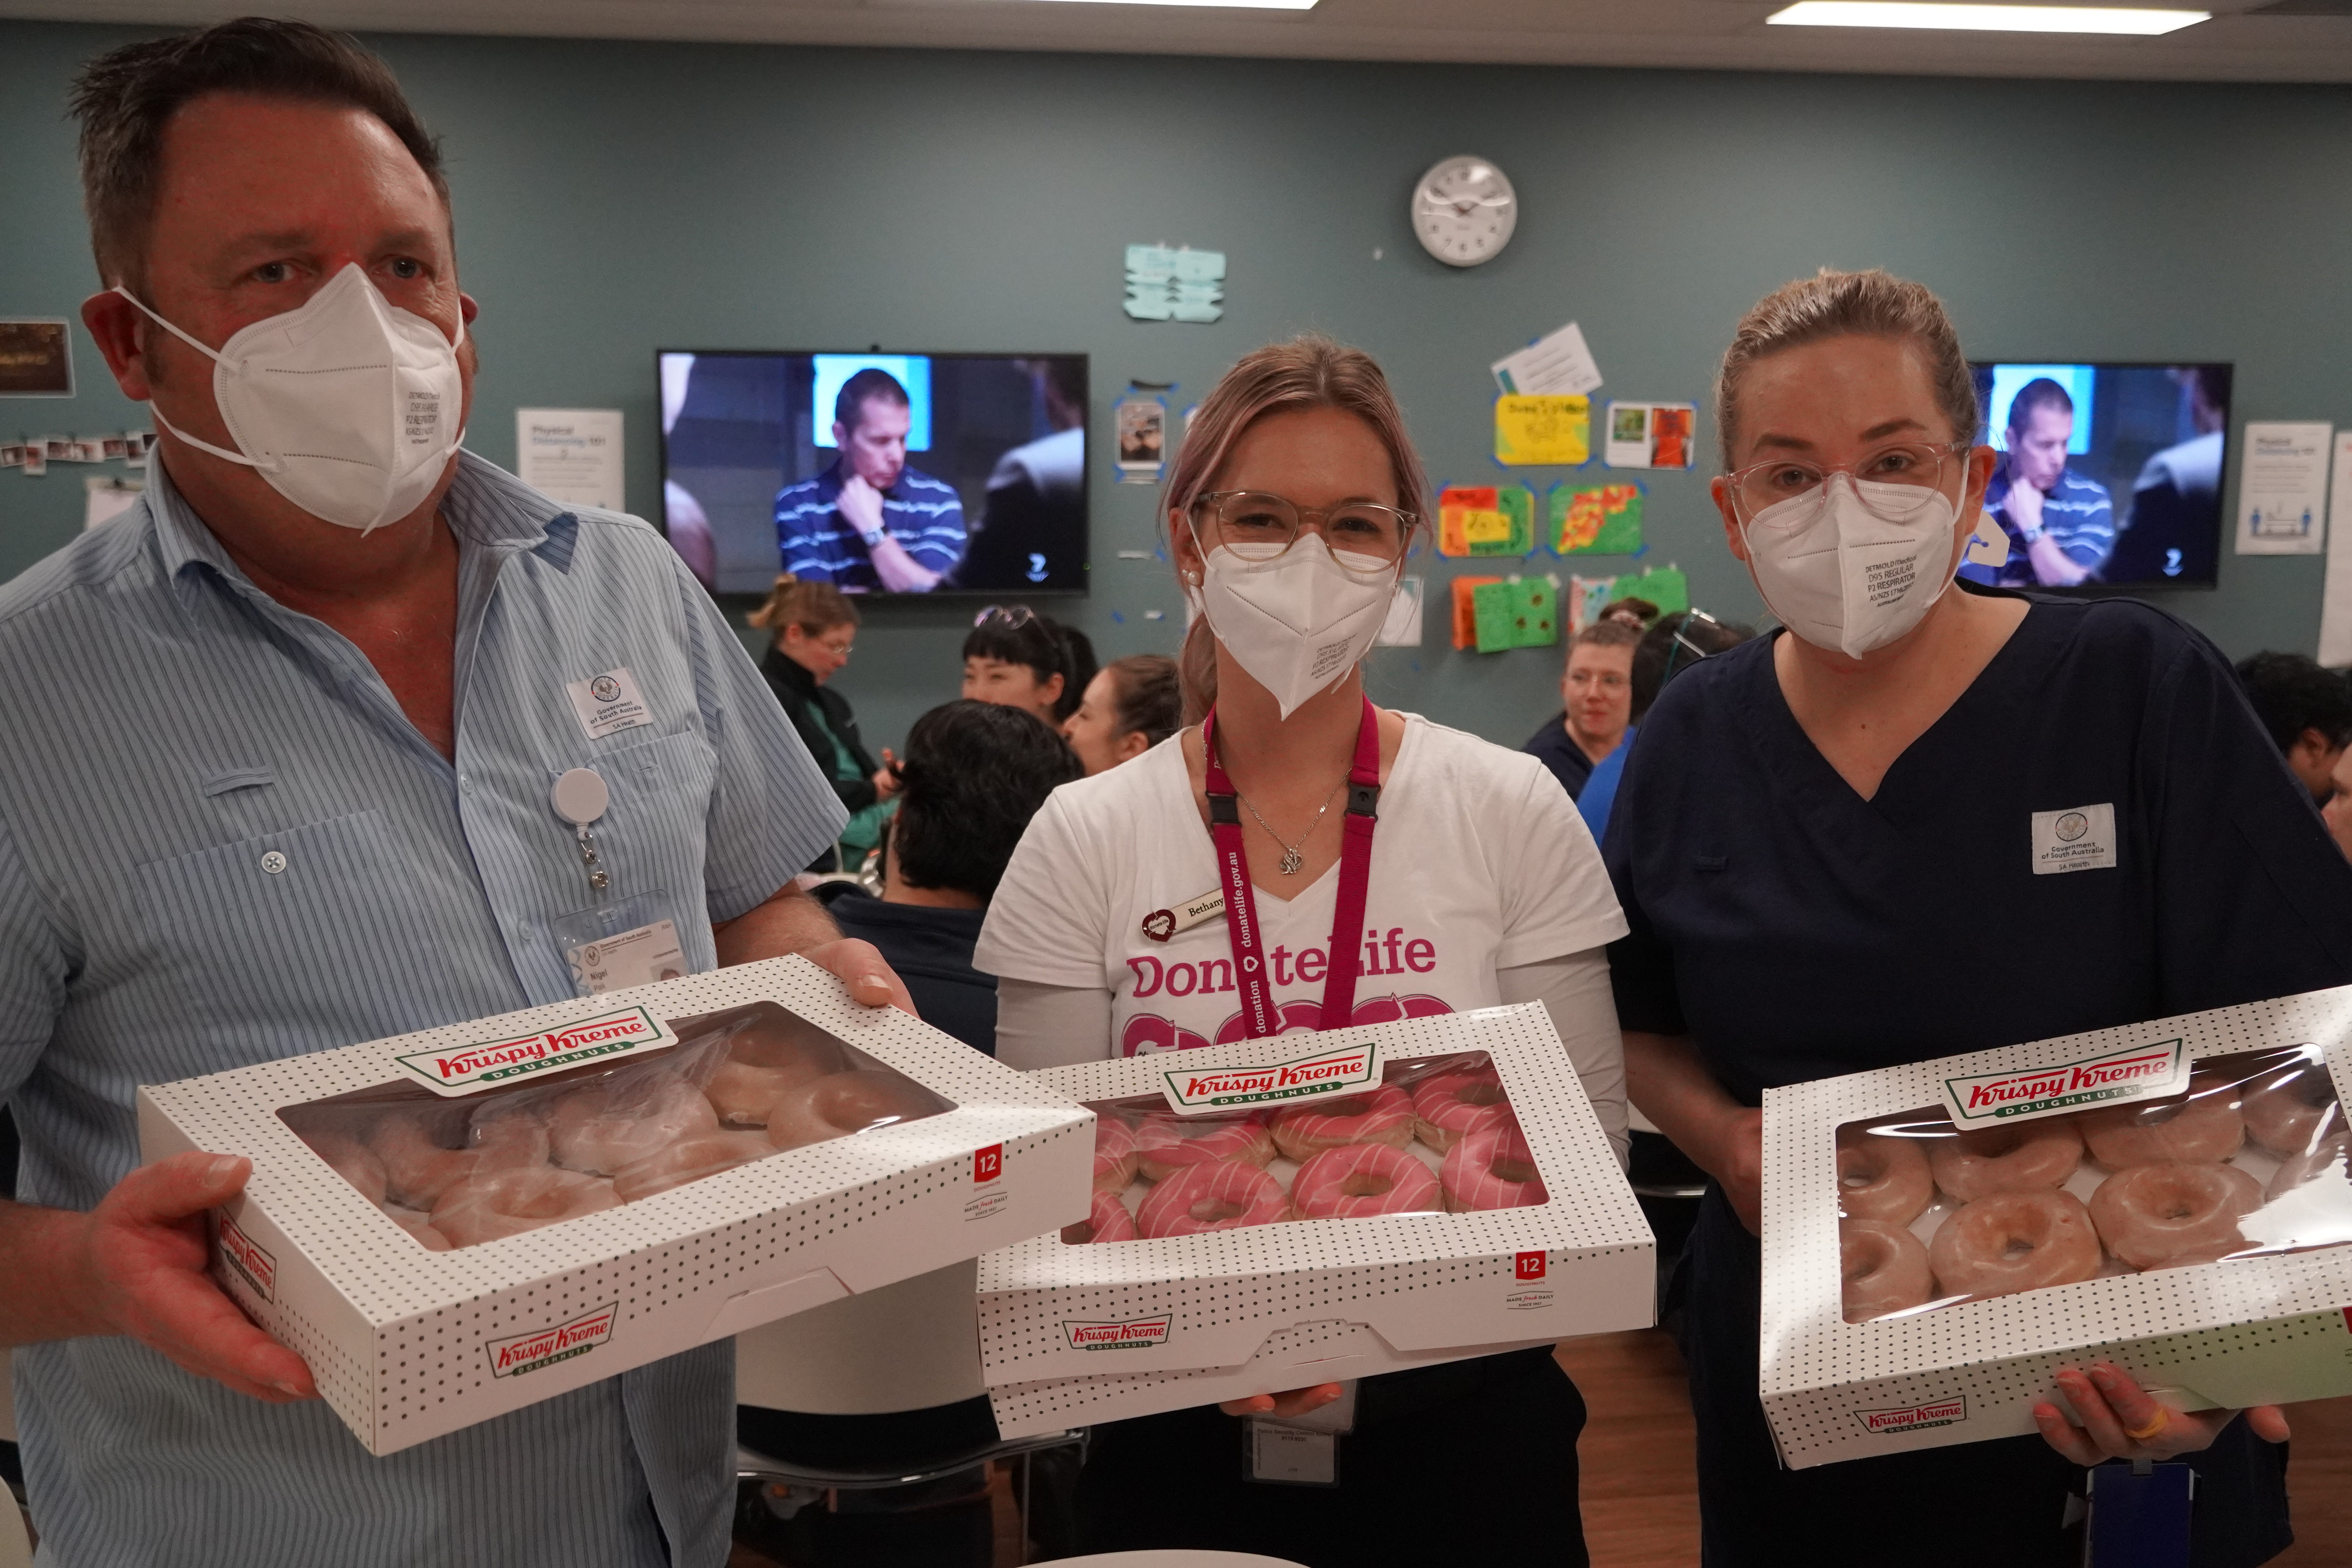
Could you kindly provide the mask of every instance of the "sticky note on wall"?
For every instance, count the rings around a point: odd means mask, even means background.
[[[1590,459],[1590,399],[1582,395],[1503,395],[1495,404],[1495,458],[1507,466],[1580,465]]]

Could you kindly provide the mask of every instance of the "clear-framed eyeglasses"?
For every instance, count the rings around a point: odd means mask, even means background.
[[[1282,496],[1254,490],[1202,493],[1191,503],[1190,517],[1197,543],[1204,552],[1223,545],[1246,560],[1264,561],[1282,555],[1304,532],[1318,531],[1330,551],[1369,557],[1387,566],[1402,558],[1422,519],[1417,513],[1377,503],[1350,501],[1326,508],[1301,508]]]
[[[976,628],[993,625],[1015,630],[1031,624],[1037,618],[1034,611],[1025,605],[990,605],[975,615],[972,625]]]
[[[1878,447],[1852,464],[1826,465],[1787,455],[1749,465],[1727,474],[1742,526],[1759,526],[1774,531],[1794,531],[1813,522],[1826,503],[1829,485],[1835,475],[1843,474],[1864,508],[1884,521],[1908,522],[1932,504],[1954,472],[1964,470],[1972,442],[1899,442]]]
[[[1725,629],[1720,622],[1709,614],[1694,606],[1684,614],[1676,625],[1671,639],[1673,646],[1670,649],[1660,678],[1660,689],[1673,678],[1679,668],[1685,668],[1711,656],[1712,651],[1692,641],[1688,634],[1692,621],[1699,622],[1721,635]]]

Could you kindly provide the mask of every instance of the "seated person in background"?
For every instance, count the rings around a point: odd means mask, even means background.
[[[2109,582],[2141,582],[2167,576],[2206,582],[2211,578],[2218,542],[2214,522],[2219,511],[2231,372],[2226,364],[2185,366],[2172,373],[2183,384],[2187,418],[2198,435],[2152,454],[2136,480],[2126,514],[2118,523],[2118,537],[2103,575]]]
[[[2259,720],[2283,753],[2287,765],[2316,802],[2325,805],[2337,790],[2333,775],[2352,737],[2352,682],[2341,672],[2328,670],[2304,655],[2265,651],[2251,656],[2234,668]]]
[[[1660,613],[1660,606],[1638,595],[1608,601],[1598,617],[1602,622],[1615,621],[1631,626],[1638,633],[1646,630],[1656,619]]]
[[[1614,752],[1626,736],[1632,704],[1631,677],[1634,650],[1643,636],[1636,627],[1605,617],[1579,632],[1570,639],[1561,687],[1565,710],[1545,724],[1522,749],[1544,762],[1573,800],[1579,798],[1596,763]]]
[[[1022,708],[1055,728],[1075,712],[1097,668],[1090,642],[1084,635],[1022,605],[988,606],[977,616],[963,646],[963,674],[961,697],[977,701]]]
[[[849,702],[825,684],[848,660],[860,619],[858,611],[840,591],[828,583],[798,581],[790,573],[777,577],[767,602],[746,616],[751,626],[771,630],[772,642],[760,667],[791,723],[850,815],[836,839],[859,859],[878,844],[899,784],[892,773],[892,754],[886,747],[879,763],[865,750]],[[824,873],[840,868],[839,849],[830,848],[807,869]]]
[[[1073,356],[1056,356],[1032,362],[1030,370],[1054,433],[1004,452],[989,478],[982,516],[973,530],[964,559],[950,576],[956,586],[984,590],[1006,590],[1024,582],[1043,587],[1076,588],[1084,584],[1086,361]]]
[[[1964,564],[1960,576],[2011,586],[2073,586],[2098,574],[2116,542],[2112,502],[2105,487],[2074,473],[2065,463],[2075,421],[2072,396],[2053,379],[2039,376],[2018,390],[2007,415],[2007,449],[1986,490],[1983,507],[2011,539],[2011,555],[2000,568]]]
[[[849,591],[929,592],[961,560],[966,534],[961,501],[952,486],[908,466],[906,440],[912,424],[909,401],[904,387],[886,371],[868,367],[847,378],[837,395],[832,430],[839,456],[825,472],[786,487],[777,495],[774,510],[782,571],[805,581],[828,583]]]
[[[854,883],[827,884],[818,889],[844,932],[875,943],[905,979],[921,1018],[987,1054],[994,1052],[995,982],[972,968],[971,960],[988,901],[1029,821],[1055,786],[1084,775],[1076,758],[1055,732],[1021,710],[963,700],[934,708],[918,720],[907,737],[907,755],[898,765],[902,792],[884,858],[884,890],[878,900]]]
[[[1633,653],[1631,678],[1631,711],[1623,742],[1594,765],[1575,803],[1597,843],[1604,838],[1617,789],[1642,721],[1668,680],[1704,658],[1754,637],[1752,627],[1719,622],[1703,611],[1695,610],[1664,616],[1644,634]]]
[[[1135,655],[1118,659],[1102,668],[1087,686],[1080,706],[1063,724],[1062,732],[1089,777],[1141,755],[1181,728],[1182,704],[1179,673],[1174,660],[1161,655]]]

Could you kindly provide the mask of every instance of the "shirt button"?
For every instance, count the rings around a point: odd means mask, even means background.
[[[274,876],[283,873],[288,868],[288,858],[282,853],[275,849],[264,853],[259,861],[260,868],[264,872]]]

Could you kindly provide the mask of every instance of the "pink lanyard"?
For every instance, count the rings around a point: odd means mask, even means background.
[[[1375,708],[1366,700],[1349,781],[1339,884],[1319,1028],[1345,1027],[1351,1017],[1358,975],[1371,846],[1379,796],[1379,737]],[[1274,1035],[1280,1030],[1276,1007],[1271,998],[1234,791],[1218,758],[1213,710],[1203,720],[1203,748],[1212,834],[1221,865],[1226,918],[1246,1033],[1251,1038]]]

